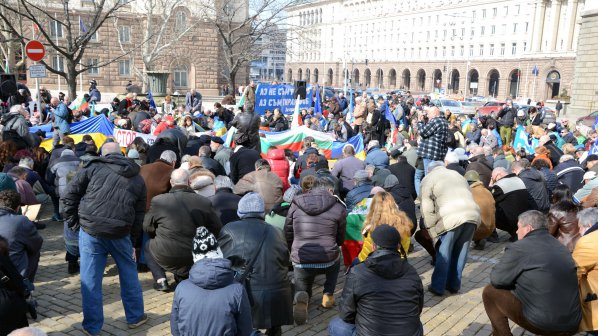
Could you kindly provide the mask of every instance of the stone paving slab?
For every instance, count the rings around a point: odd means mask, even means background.
[[[421,317],[426,335],[447,335],[486,336],[491,334],[491,328],[481,300],[482,289],[489,281],[489,275],[493,266],[499,259],[507,242],[496,244],[487,243],[485,251],[472,250],[464,272],[461,293],[436,297],[426,291],[423,313]],[[81,326],[82,314],[79,275],[70,276],[67,272],[62,235],[62,223],[48,222],[48,228],[41,231],[44,241],[39,269],[37,274],[35,295],[39,304],[38,310],[39,316],[37,321],[29,321],[33,326],[38,327],[52,335],[83,335]],[[173,294],[158,292],[152,289],[152,278],[149,272],[139,274],[144,294],[145,309],[150,319],[147,324],[133,331],[127,329],[123,308],[121,303],[117,267],[109,257],[103,284],[105,322],[102,335],[170,335],[170,314]],[[317,279],[310,305],[308,322],[302,326],[283,326],[283,334],[290,336],[327,335],[327,323],[337,315],[337,308],[329,310],[320,307],[324,277],[320,275]],[[430,263],[431,257],[416,243],[414,252],[409,255],[409,261],[416,268],[422,279],[425,289],[429,285],[433,269]],[[335,293],[337,301],[341,294],[345,278],[343,269]],[[512,326],[513,335],[533,335],[516,326]],[[48,219],[50,214],[42,214],[42,218]],[[506,240],[506,235],[501,235],[502,240]]]

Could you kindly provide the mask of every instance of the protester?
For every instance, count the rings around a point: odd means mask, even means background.
[[[529,202],[531,209],[538,210],[542,212],[547,212],[550,207],[550,200],[545,178],[544,178],[543,174],[536,170],[529,167],[529,160],[523,159],[513,163],[512,170],[524,183],[529,195]]]
[[[236,128],[236,131],[234,135],[234,139],[235,143],[257,151],[258,153],[261,152],[261,147],[259,134],[260,118],[259,114],[254,114],[253,111],[248,111],[246,110],[238,114],[237,114],[231,123],[231,126]]]
[[[399,185],[407,189],[411,195],[413,199],[417,199],[417,193],[415,187],[414,181],[415,177],[415,168],[409,164],[406,157],[402,156],[396,156],[397,162],[390,165],[388,169],[397,179]]]
[[[307,312],[309,299],[312,295],[312,288],[316,275],[325,274],[326,278],[323,291],[322,308],[332,308],[334,304],[334,293],[340,267],[340,247],[344,240],[347,213],[343,204],[333,194],[335,185],[329,178],[319,177],[310,192],[294,198],[288,213],[284,229],[293,264],[295,280],[294,319],[297,324],[304,324],[307,318]]]
[[[121,295],[128,327],[134,329],[147,322],[147,316],[144,312],[143,298],[133,253],[134,249],[141,247],[141,231],[147,195],[143,179],[139,174],[140,167],[123,156],[118,143],[105,143],[102,148],[102,156],[88,161],[68,185],[62,199],[64,203],[64,212],[67,219],[73,226],[80,225],[79,240],[81,259],[81,287],[83,314],[82,326],[87,333],[95,335],[100,333],[104,321],[103,312],[102,281],[108,253],[112,256],[117,265],[120,276]],[[120,189],[120,193],[113,192]]]
[[[237,146],[235,147],[234,152],[231,156],[229,161],[230,163],[230,172],[229,176],[234,184],[235,184],[242,178],[247,174],[255,170],[255,163],[261,158],[260,154],[257,150],[245,147],[242,143],[237,142]]]
[[[281,326],[293,324],[292,305],[293,301],[290,281],[288,277],[288,269],[291,264],[287,247],[282,231],[264,222],[264,202],[258,193],[249,193],[241,199],[237,210],[240,220],[226,225],[221,231],[218,241],[222,250],[224,257],[233,261],[233,269],[240,273],[238,277],[246,277],[245,285],[252,307],[253,329],[266,329],[266,335],[282,335]]]
[[[365,162],[355,157],[356,152],[354,147],[350,144],[346,144],[343,148],[343,158],[337,161],[334,166],[331,173],[333,176],[340,179],[342,183],[341,195],[345,195],[351,190],[355,187],[355,183],[354,178],[356,171],[365,169]]]
[[[278,176],[283,184],[283,191],[285,191],[289,188],[290,184],[289,183],[290,165],[285,155],[285,151],[282,149],[277,149],[273,148],[268,151],[267,156],[267,160],[272,172]]]
[[[9,256],[10,244],[6,238],[0,235],[0,275],[2,275],[2,286],[0,286],[0,335],[6,335],[19,328],[25,327],[29,326],[26,314],[29,310],[24,296],[26,291],[23,278]],[[0,199],[4,198],[4,191],[0,193]]]
[[[287,215],[293,200],[297,195],[301,194],[302,191],[300,187],[296,185],[291,185],[291,187],[285,191],[282,201],[274,206],[272,210],[266,215],[265,220],[268,224],[272,225],[284,231],[284,227],[286,220]]]
[[[572,155],[566,155],[561,156],[559,164],[554,168],[554,172],[558,179],[559,183],[567,185],[570,189],[572,193],[576,193],[583,185],[583,178],[585,171]]]
[[[233,193],[240,195],[245,195],[246,193],[253,192],[259,193],[265,203],[265,212],[268,213],[274,206],[282,200],[283,190],[283,184],[280,178],[275,174],[271,172],[271,168],[267,160],[263,159],[258,159],[255,163],[255,171],[248,173],[241,178],[233,188]]]
[[[393,335],[418,336],[424,334],[420,315],[423,309],[424,292],[422,282],[416,271],[397,249],[401,245],[402,238],[397,229],[389,225],[384,224],[375,228],[371,234],[373,251],[364,261],[351,269],[346,278],[339,307],[340,312],[339,317],[332,320],[329,325],[329,335],[334,336],[371,335]]]
[[[199,148],[198,155],[201,160],[201,166],[206,169],[212,172],[216,176],[226,175],[224,167],[216,160],[211,158],[211,151],[210,146],[204,145]]]
[[[384,189],[391,195],[395,202],[395,205],[408,216],[412,223],[411,228],[417,222],[416,215],[416,206],[412,194],[407,187],[403,186],[397,178],[393,174],[386,177],[383,185]],[[397,228],[404,237],[406,235],[398,228]]]
[[[228,175],[230,172],[230,166],[229,161],[232,154],[232,150],[228,147],[224,146],[224,141],[220,138],[215,136],[211,138],[210,146],[211,150],[214,154],[214,160],[220,163],[225,170]]]
[[[347,212],[351,212],[355,206],[369,195],[373,186],[370,181],[370,174],[365,170],[359,170],[354,173],[353,179],[355,183],[355,187],[348,192],[345,199],[346,204]]]
[[[425,112],[418,115],[418,122],[417,126],[419,135],[423,138],[417,148],[418,157],[423,158],[424,170],[424,174],[427,174],[428,169],[427,168],[430,162],[444,159],[448,149],[446,142],[448,131],[448,125],[445,119],[441,116],[440,111],[437,107],[432,107]]]
[[[485,309],[491,323],[494,335],[512,335],[509,324],[509,319],[531,333],[545,335],[572,335],[578,330],[581,319],[581,312],[575,262],[567,249],[549,234],[547,228],[548,222],[546,216],[537,210],[531,210],[519,215],[517,233],[519,241],[509,245],[498,263],[494,267],[490,276],[492,282],[484,288],[482,296]]]
[[[549,221],[548,228],[549,233],[554,237],[571,252],[573,251],[578,240],[581,237],[577,217],[579,206],[568,200],[563,200],[551,206],[548,216]]]
[[[380,169],[388,167],[389,163],[389,159],[387,153],[380,148],[380,144],[378,140],[371,140],[368,144],[367,156],[364,162],[367,165],[372,165]]]
[[[598,328],[598,316],[594,313],[598,307],[598,300],[594,299],[598,290],[598,282],[595,264],[597,253],[596,249],[598,247],[596,239],[598,236],[595,232],[598,230],[598,210],[595,208],[589,208],[579,212],[577,216],[581,238],[578,240],[572,255],[577,267],[577,276],[579,284],[581,306],[582,312],[582,320],[578,331],[594,331],[589,333],[595,335]]]
[[[481,221],[474,234],[473,239],[475,243],[474,249],[483,250],[486,242],[485,238],[489,237],[495,229],[496,225],[496,210],[495,201],[492,194],[483,184],[480,180],[479,174],[475,171],[468,171],[464,176],[470,186],[471,192],[474,200],[480,209]]]
[[[215,194],[209,198],[214,208],[219,215],[220,220],[223,226],[231,222],[239,220],[239,218],[236,212],[241,196],[234,194],[232,181],[226,176],[217,176],[214,180]]]
[[[487,189],[490,183],[493,167],[491,163],[487,161],[482,147],[476,146],[470,150],[471,154],[467,167],[464,172],[475,171],[479,174],[480,180]]]
[[[143,178],[146,188],[147,195],[146,198],[147,202],[145,207],[145,211],[149,210],[153,198],[158,195],[166,193],[170,190],[171,186],[170,181],[171,174],[175,167],[177,158],[175,152],[167,150],[160,155],[160,159],[152,163],[147,164],[141,167],[139,175]]]
[[[514,173],[509,174],[504,168],[498,167],[493,170],[491,184],[491,190],[496,206],[496,228],[510,233],[510,241],[516,241],[517,237],[516,233],[518,216],[529,209],[529,194],[523,181]],[[487,240],[494,243],[498,243],[498,236],[495,231]]]

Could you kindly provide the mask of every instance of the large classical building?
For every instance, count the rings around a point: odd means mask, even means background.
[[[356,88],[407,89],[414,93],[426,93],[437,91],[504,98],[508,96],[543,100],[570,93],[573,79],[581,13],[587,0],[340,0],[320,0],[293,7],[290,13],[292,24],[299,28],[289,30],[285,81],[291,81],[300,79],[340,87],[346,84]]]

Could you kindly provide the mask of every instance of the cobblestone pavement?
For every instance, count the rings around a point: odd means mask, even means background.
[[[485,251],[472,250],[464,272],[462,288],[460,294],[437,297],[425,292],[425,306],[421,317],[426,335],[491,335],[491,329],[481,299],[482,288],[489,282],[490,271],[501,255],[506,243],[487,244]],[[52,335],[83,335],[81,327],[82,315],[79,276],[68,276],[65,260],[62,233],[62,223],[49,222],[47,229],[40,231],[44,239],[44,243],[36,283],[35,295],[38,301],[39,318],[32,325],[40,328]],[[114,262],[109,259],[103,282],[105,320],[102,335],[170,335],[170,313],[173,294],[158,292],[152,289],[152,279],[150,272],[139,274],[144,294],[145,308],[149,318],[148,323],[133,332],[127,329],[120,297],[118,274]],[[308,323],[302,326],[287,326],[283,328],[283,335],[327,335],[327,324],[337,313],[336,309],[326,310],[318,307],[321,300],[322,277],[318,278],[314,293],[321,293],[312,297]],[[433,268],[430,264],[430,257],[417,243],[414,252],[409,255],[409,261],[418,270],[425,288],[429,285]],[[341,274],[335,295],[337,301],[342,291],[345,276]],[[517,327],[513,327],[514,335],[532,335]],[[42,219],[49,217],[42,214]]]

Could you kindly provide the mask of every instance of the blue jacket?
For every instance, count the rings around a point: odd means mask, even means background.
[[[54,126],[55,128],[59,128],[59,131],[64,134],[69,133],[70,133],[70,127],[67,120],[69,115],[69,112],[66,106],[63,102],[60,102],[56,108],[54,110]]]
[[[372,189],[373,185],[368,182],[363,182],[356,186],[350,191],[347,194],[345,201],[347,209],[347,212],[351,212],[356,205],[365,198],[369,196]]]
[[[365,160],[365,164],[368,165],[373,165],[377,168],[381,169],[383,168],[387,168],[389,164],[389,158],[387,154],[381,150],[379,146],[376,146],[369,149]]]
[[[234,280],[234,272],[231,268],[231,262],[226,259],[203,259],[196,262],[192,267],[189,274],[189,279],[183,281],[177,286],[174,297],[171,316],[171,331],[173,335],[217,335],[228,336],[239,335],[243,336],[252,334],[252,313],[248,297],[244,287]]]
[[[3,207],[0,207],[0,235],[7,239],[9,246],[9,255],[12,262],[20,273],[24,278],[32,280],[39,261],[41,247],[43,242],[43,238],[39,234],[34,224],[25,216],[16,214],[14,210]]]

